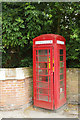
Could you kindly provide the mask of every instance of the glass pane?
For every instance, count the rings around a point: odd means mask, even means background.
[[[49,96],[49,102],[51,102],[51,96]]]
[[[64,66],[64,62],[60,62],[60,67],[63,67]]]
[[[48,83],[38,82],[37,83],[37,87],[46,88],[48,88]]]
[[[48,67],[47,63],[39,63],[39,68],[47,68]]]
[[[37,92],[38,95],[38,89],[37,87],[36,91],[37,89],[36,93]]]
[[[37,101],[38,99],[38,94],[37,96]]]
[[[36,61],[38,61],[38,57],[36,55]]]
[[[63,73],[63,68],[60,68],[60,73]]]
[[[38,63],[36,63],[36,68],[38,68]]]
[[[39,100],[46,101],[48,101],[48,96],[40,95],[39,96]]]
[[[38,50],[38,55],[47,55],[47,50]]]
[[[48,75],[48,70],[46,69],[39,69],[39,74],[42,75]]]
[[[64,74],[60,75],[60,80],[63,79],[63,75]]]
[[[39,56],[39,62],[47,62],[48,60],[47,56]]]
[[[51,77],[49,75],[49,89],[52,89],[50,88],[51,86]]]
[[[60,56],[60,61],[63,61],[63,56]]]
[[[64,99],[64,93],[61,93],[60,96],[60,101],[63,97]]]
[[[50,54],[50,48],[49,50],[49,56]]]
[[[49,75],[49,82],[51,81],[50,78],[51,79]]]
[[[60,81],[60,86],[63,86],[64,84],[64,82],[62,81]]]
[[[46,94],[47,96],[48,92],[48,89],[40,89],[39,87],[39,94]]]
[[[38,76],[36,74],[36,79],[38,82]]]
[[[39,76],[39,81],[43,81],[48,82],[48,76]]]
[[[63,54],[63,49],[60,49],[60,54]]]
[[[36,51],[36,56],[37,54],[37,49]]]
[[[50,61],[50,55],[49,57],[49,63]]]

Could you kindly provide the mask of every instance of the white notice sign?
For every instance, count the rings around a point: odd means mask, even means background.
[[[60,89],[60,93],[61,93],[63,89],[61,87]]]
[[[53,40],[47,40],[43,41],[36,41],[35,44],[52,44],[53,42]]]
[[[57,44],[64,44],[64,41],[57,40]]]

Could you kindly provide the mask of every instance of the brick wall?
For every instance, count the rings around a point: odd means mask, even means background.
[[[17,109],[24,108],[30,105],[32,100],[32,69],[30,68],[15,68],[11,69],[0,69],[0,74],[1,75],[1,74],[5,76],[2,76],[2,77],[0,76],[0,111],[1,110],[8,110]]]
[[[70,103],[79,103],[80,105],[80,102],[78,98],[79,98],[80,94],[80,88],[79,90],[80,82],[79,83],[80,75],[80,69],[76,68],[67,68],[66,75],[67,91],[67,102]]]
[[[33,83],[32,76],[32,68],[28,67],[24,68],[15,68],[7,69],[3,68],[1,69],[0,67],[0,110],[8,110],[24,108],[28,106],[32,103],[32,81]],[[67,102],[70,103],[79,103],[78,97],[80,94],[79,94],[80,92],[80,88],[78,91],[78,86],[80,86],[80,82],[78,82],[80,77],[80,69],[76,68],[68,68],[66,71],[66,76],[67,74],[66,78],[67,88],[66,87],[67,91]]]

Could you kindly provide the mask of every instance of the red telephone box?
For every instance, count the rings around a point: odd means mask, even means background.
[[[40,107],[48,109],[57,109],[64,105],[66,102],[66,53],[65,38],[59,35],[53,34],[43,34],[45,35],[41,35],[33,39],[33,84],[34,102],[34,106]]]

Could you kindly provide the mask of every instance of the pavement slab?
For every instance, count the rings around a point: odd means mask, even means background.
[[[55,111],[43,109],[41,108],[34,108],[32,104],[30,107],[29,107],[25,109],[18,110],[6,111],[0,111],[0,120],[3,118],[78,118],[78,105],[75,105],[70,104],[66,105],[67,106],[63,109],[61,109],[55,112]]]

